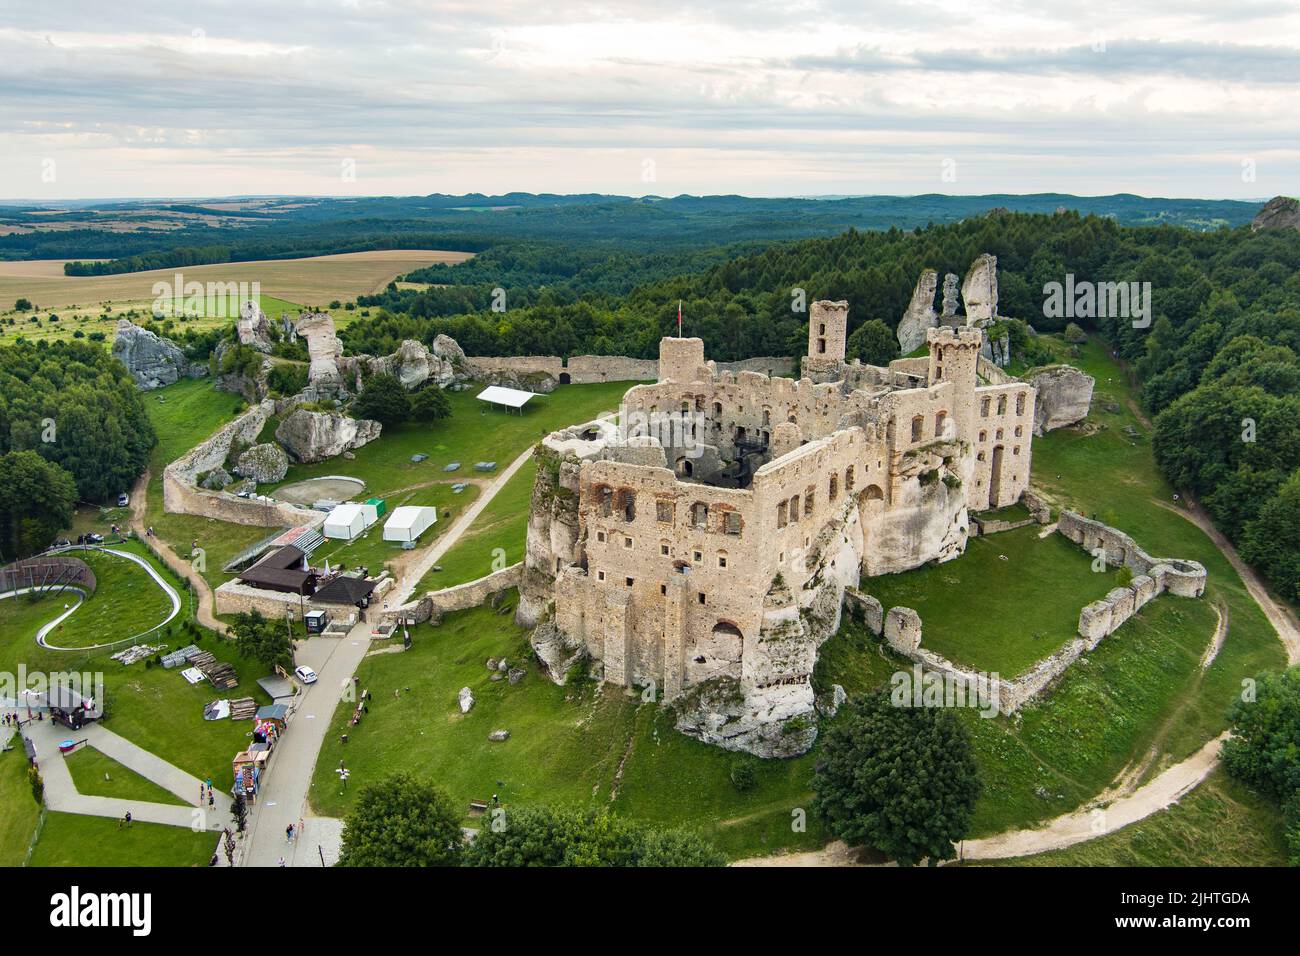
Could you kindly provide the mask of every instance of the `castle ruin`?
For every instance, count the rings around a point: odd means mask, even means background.
[[[973,327],[927,329],[928,357],[896,360],[886,368],[845,362],[848,303],[818,301],[811,308],[808,347],[799,381],[751,371],[719,372],[698,338],[663,338],[656,382],[627,391],[618,422],[598,421],[552,433],[539,445],[539,469],[533,493],[518,617],[534,630],[533,647],[556,681],[584,655],[607,684],[653,690],[656,699],[675,707],[677,729],[713,744],[766,756],[787,756],[807,751],[817,734],[811,679],[819,645],[838,630],[843,592],[862,576],[901,571],[961,555],[967,543],[969,513],[1018,502],[1029,482],[1036,391],[1020,380],[985,381],[980,376],[981,329]]]

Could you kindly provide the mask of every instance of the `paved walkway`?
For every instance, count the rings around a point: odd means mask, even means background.
[[[289,866],[319,866],[322,851],[328,864],[337,858],[342,822],[334,818],[308,817],[308,793],[323,740],[344,690],[350,687],[355,671],[370,648],[370,622],[360,622],[343,638],[315,636],[298,646],[297,661],[312,667],[318,674],[317,682],[308,686],[299,701],[288,729],[278,745],[251,817],[249,830],[237,862],[247,866],[276,866],[282,857]],[[408,601],[423,576],[457,541],[489,503],[533,453],[531,447],[511,463],[418,561],[411,565],[384,599],[390,609]],[[286,838],[286,827],[306,822],[306,836],[291,843]],[[377,617],[380,609],[371,607],[370,616]]]
[[[49,810],[53,811],[122,819],[128,811],[135,821],[156,823],[198,830],[220,831],[225,825],[225,810],[213,813],[197,805],[200,781],[104,728],[93,725],[74,732],[47,720],[24,725],[24,732],[34,745],[45,788],[45,801]],[[69,738],[90,740],[97,749],[187,801],[189,807],[82,794],[76,788],[63,754],[58,749],[59,742]]]

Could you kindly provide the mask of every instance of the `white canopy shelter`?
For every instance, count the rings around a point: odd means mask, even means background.
[[[350,540],[360,534],[367,526],[365,513],[360,505],[350,504],[335,507],[327,516],[323,526],[323,533],[325,538],[340,540]]]
[[[493,385],[486,388],[476,396],[478,399],[510,409],[514,409],[522,413],[523,406],[537,394],[529,391]]]
[[[384,541],[415,542],[422,533],[437,521],[437,509],[430,506],[402,506],[394,509],[383,529],[383,537]]]

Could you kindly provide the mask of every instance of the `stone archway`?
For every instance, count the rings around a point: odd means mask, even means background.
[[[708,634],[697,635],[689,648],[686,669],[688,682],[695,683],[719,677],[740,678],[744,641],[742,629],[732,621],[719,619]]]
[[[862,548],[861,553],[864,558],[867,554],[873,531],[884,511],[884,496],[883,491],[877,484],[869,484],[858,495],[859,524],[861,529],[862,539]]]

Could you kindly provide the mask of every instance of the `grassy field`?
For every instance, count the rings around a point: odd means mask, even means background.
[[[443,588],[470,581],[492,572],[496,567],[497,548],[504,552],[504,567],[522,560],[526,541],[528,514],[536,468],[535,459],[529,459],[495,496],[456,543],[439,562],[440,571],[429,571],[416,587],[415,593]]]
[[[172,793],[90,746],[83,746],[65,757],[65,761],[78,792],[85,795],[111,797],[135,801],[185,806],[189,805]]]
[[[1163,867],[1177,866],[1220,867],[1249,866],[1287,866],[1287,853],[1280,814],[1276,806],[1219,770],[1175,805],[1115,833],[1059,851],[1004,861],[990,861],[981,865],[1048,866]]]
[[[40,808],[32,795],[27,775],[27,765],[21,742],[15,739],[13,748],[0,754],[0,813],[0,867],[20,866],[24,862],[39,816]]]
[[[368,656],[359,669],[360,686],[374,695],[369,713],[358,727],[345,726],[352,706],[342,704],[334,716],[314,776],[310,800],[318,812],[334,815],[346,812],[361,785],[400,768],[427,775],[444,787],[467,814],[469,801],[499,794],[506,805],[555,804],[603,806],[658,823],[698,828],[732,855],[744,855],[763,845],[816,847],[826,840],[811,820],[808,834],[791,833],[791,806],[807,806],[811,760],[771,762],[754,790],[739,794],[727,778],[736,756],[684,737],[673,730],[669,712],[612,689],[587,683],[578,688],[556,686],[538,672],[527,645],[527,630],[515,627],[509,614],[483,607],[448,616],[440,627],[421,626],[413,632],[414,647],[405,653]],[[503,655],[528,672],[519,684],[492,680],[484,661]],[[477,702],[468,714],[459,713],[456,694],[463,686],[471,687]],[[342,792],[334,770],[344,758],[352,774],[347,792]],[[508,729],[512,737],[502,744],[488,741],[489,732]]]
[[[94,596],[46,636],[49,643],[59,647],[84,647],[107,642],[108,633],[123,638],[139,634],[163,622],[172,609],[171,600],[143,568],[127,559],[90,550],[74,552],[74,556],[87,563],[95,574],[97,588]],[[137,547],[114,546],[119,549],[141,553]]]
[[[80,866],[117,867],[180,867],[207,866],[220,835],[207,832],[194,832],[187,828],[138,822],[123,828],[116,819],[63,813],[48,813],[30,863],[38,867],[75,867]]]
[[[899,605],[916,609],[922,620],[922,646],[965,666],[1013,677],[1077,636],[1078,613],[1085,604],[1101,598],[1118,583],[1116,571],[1093,573],[1089,554],[1056,533],[1040,539],[1037,524],[995,535],[971,539],[965,553],[953,561],[901,573],[864,580],[861,589],[879,599],[886,610]]]
[[[154,283],[169,283],[168,302],[177,272],[183,274],[185,283],[260,283],[263,311],[276,318],[287,304],[294,311],[303,306],[327,306],[332,300],[351,301],[359,295],[377,293],[396,277],[433,263],[465,261],[471,253],[424,250],[390,250],[305,258],[206,265],[104,276],[66,277],[42,261],[12,263],[0,273],[0,318],[3,323],[0,344],[21,334],[32,340],[70,338],[75,330],[104,332],[110,343],[117,320],[124,316],[142,320],[150,315],[156,297]],[[238,316],[238,302],[228,314],[186,320],[182,326],[204,329],[227,324]],[[14,312],[14,303],[21,297],[34,303],[39,324],[31,321],[33,314]],[[337,309],[338,318],[357,314]],[[57,323],[49,320],[52,313],[59,316]]]

